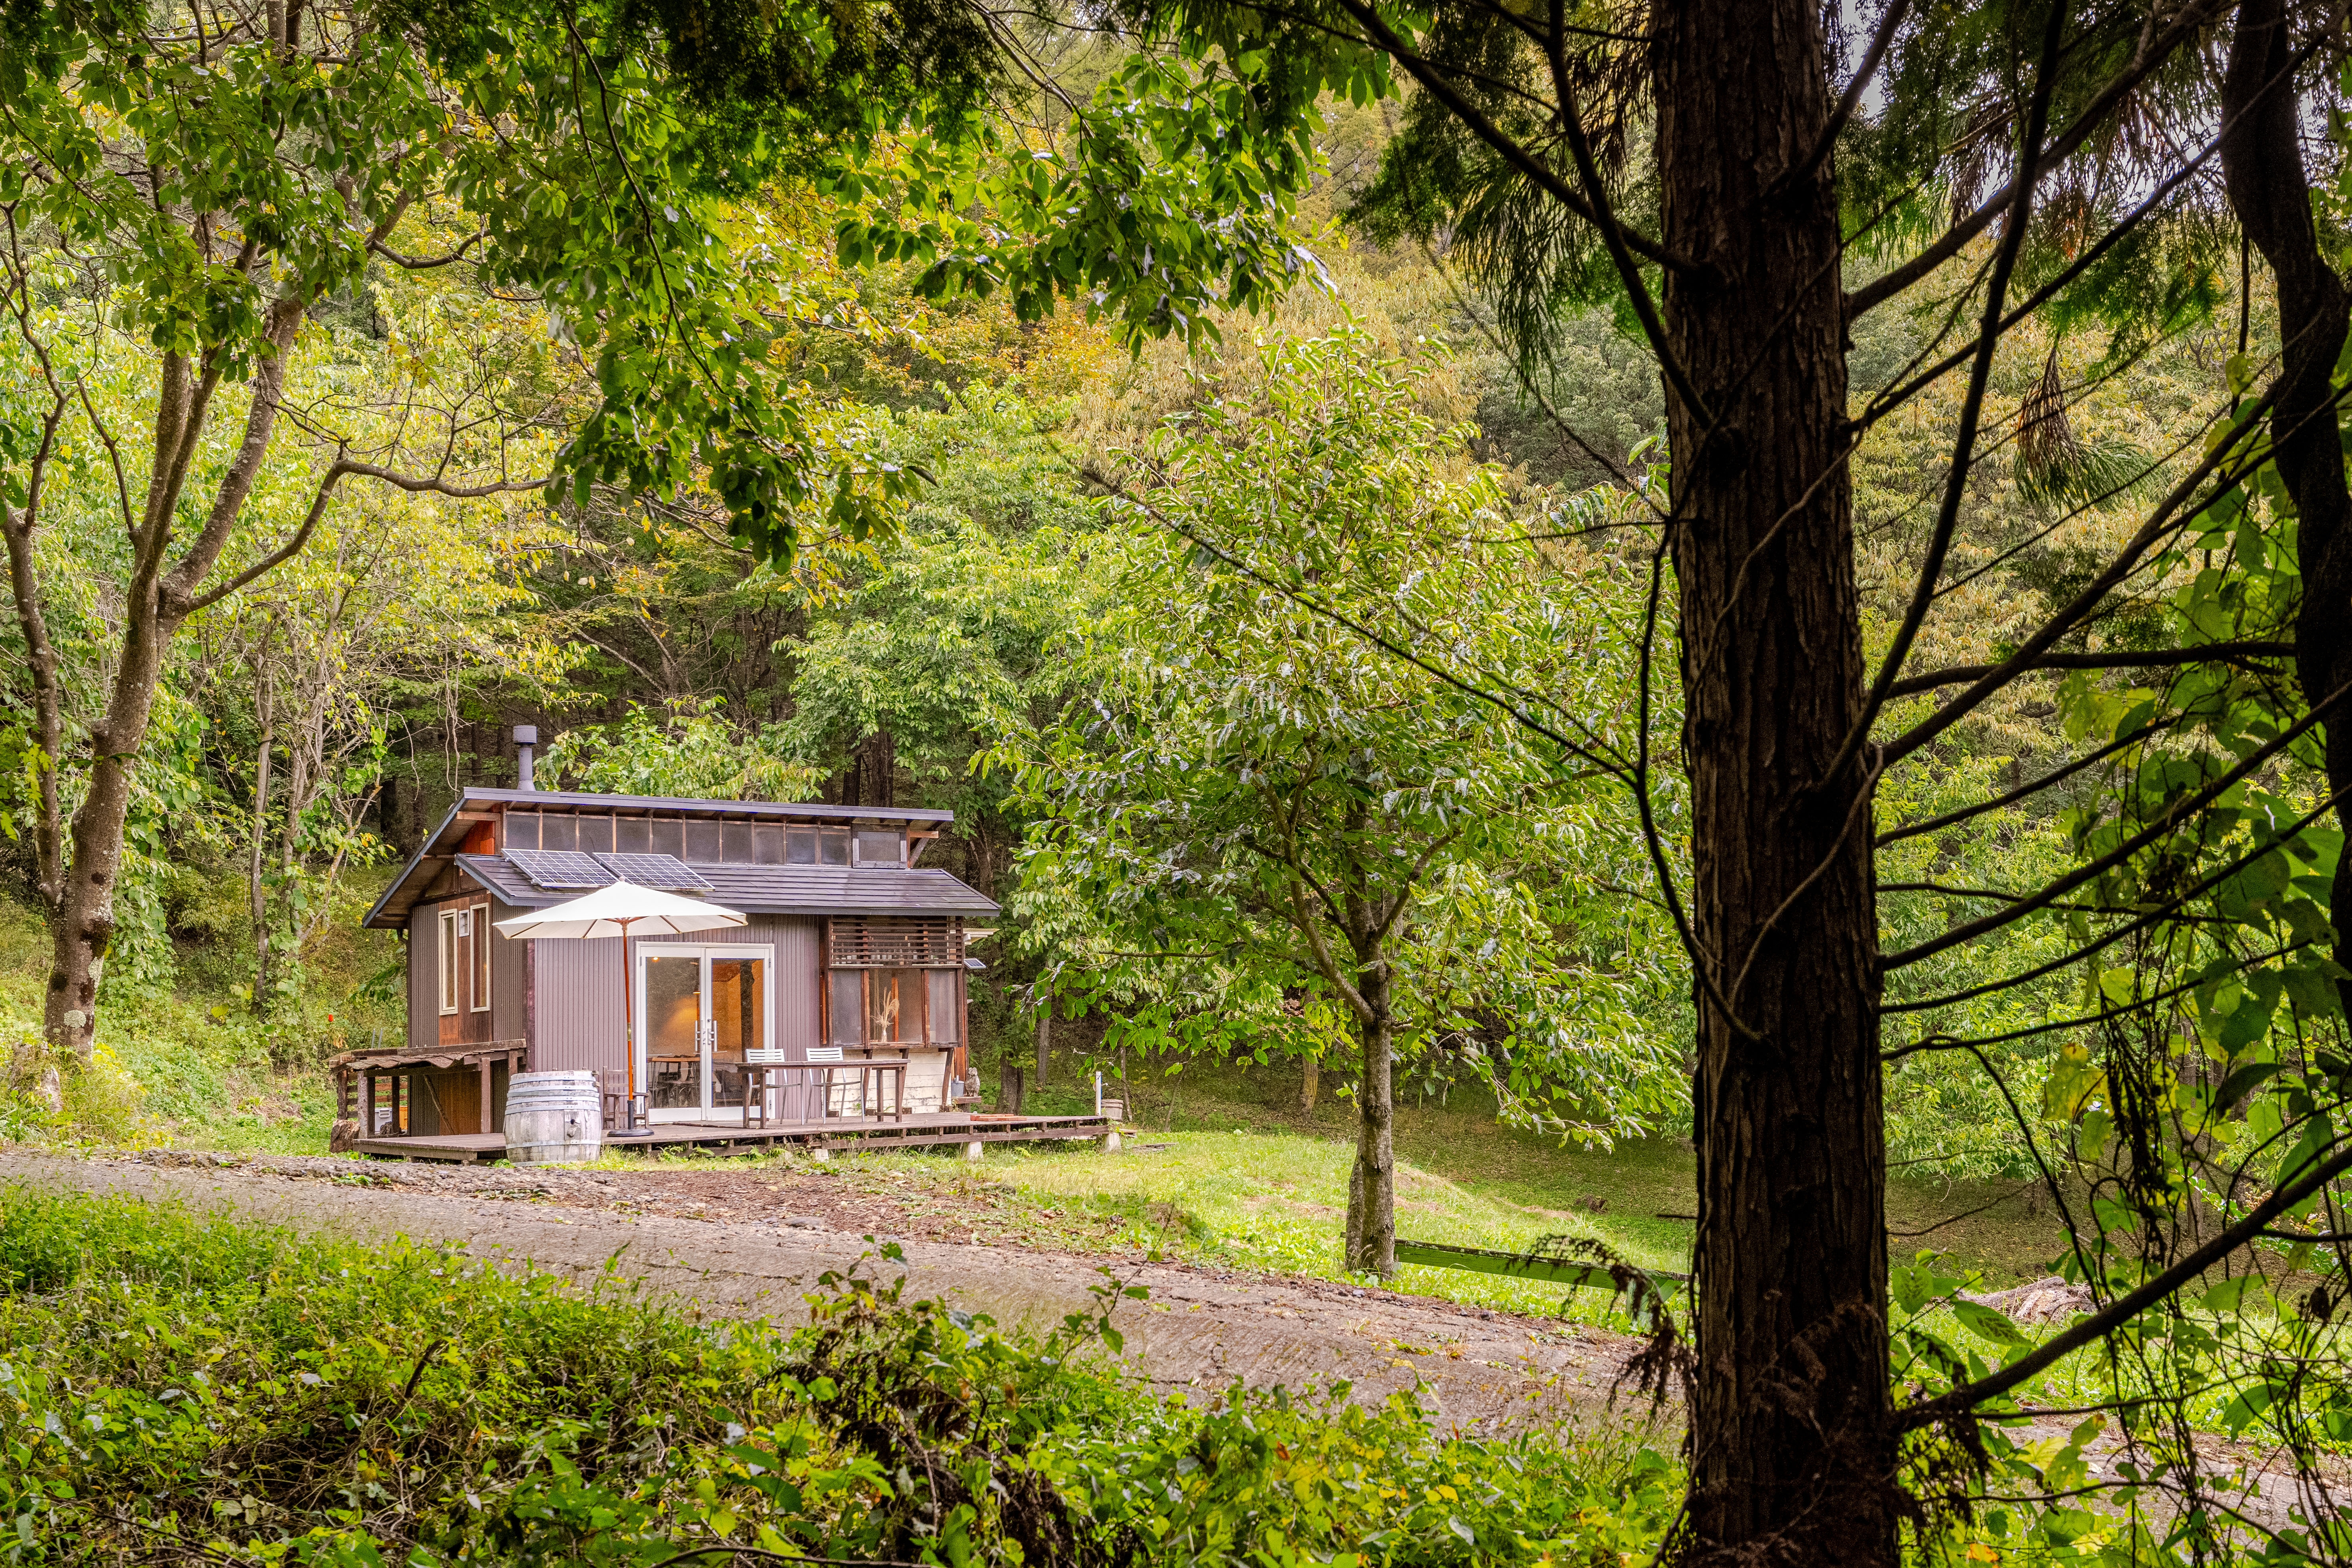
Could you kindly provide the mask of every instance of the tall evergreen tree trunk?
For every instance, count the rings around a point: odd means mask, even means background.
[[[1664,334],[1691,395],[1668,391],[1686,760],[1693,791],[1693,920],[1721,1002],[1701,987],[1695,1098],[1699,1171],[1690,1542],[1696,1560],[1892,1565],[1897,1550],[1886,1324],[1882,1082],[1866,748],[1829,775],[1862,710],[1863,672],[1845,441],[1846,379],[1838,213],[1826,168],[1787,190],[1773,182],[1801,165],[1828,121],[1826,49],[1813,0],[1727,0],[1654,11],[1664,244],[1704,269],[1668,279]]]
[[[2352,298],[2319,247],[2300,142],[2302,117],[2292,66],[2294,49],[2283,0],[2245,0],[2240,9],[2223,83],[2221,153],[2227,194],[2248,236],[2274,273],[2282,333],[2281,365],[2271,424],[2280,475],[2294,504],[2303,594],[2295,626],[2297,673],[2307,702],[2324,702],[2352,679],[2352,491],[2348,491],[2333,374],[2352,325]],[[2325,763],[2330,791],[2352,799],[2352,719],[2340,702],[2326,724]],[[2338,862],[2333,908],[2352,911],[2352,857]],[[2352,920],[2338,916],[2337,962],[2352,970]],[[2352,982],[2344,982],[2347,1006],[2352,1008]]]

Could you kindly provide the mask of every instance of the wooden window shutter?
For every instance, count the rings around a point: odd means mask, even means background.
[[[827,965],[832,968],[961,968],[964,955],[962,921],[945,918],[880,917],[866,919],[835,918],[831,923]]]

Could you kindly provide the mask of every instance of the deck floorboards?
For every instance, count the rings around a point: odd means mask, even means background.
[[[1023,1117],[954,1113],[911,1114],[899,1120],[835,1118],[824,1121],[746,1127],[732,1121],[664,1122],[641,1138],[606,1137],[605,1152],[676,1148],[735,1148],[779,1145],[845,1151],[865,1148],[920,1147],[976,1142],[1041,1142],[1099,1139],[1115,1131],[1108,1118],[1090,1116]],[[355,1151],[369,1157],[467,1163],[503,1159],[507,1143],[503,1132],[384,1136],[359,1139]]]

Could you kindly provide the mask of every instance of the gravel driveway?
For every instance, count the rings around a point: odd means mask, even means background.
[[[613,1260],[654,1289],[717,1313],[796,1320],[819,1275],[867,1260],[870,1270],[904,1267],[908,1297],[944,1296],[964,1309],[1040,1328],[1092,1305],[1104,1264],[1150,1296],[1120,1305],[1117,1317],[1130,1373],[1164,1388],[1217,1389],[1238,1378],[1254,1386],[1352,1384],[1352,1398],[1370,1405],[1420,1384],[1422,1402],[1449,1426],[1495,1431],[1603,1418],[1630,1342],[1593,1331],[1393,1292],[1026,1247],[948,1204],[898,1205],[823,1173],[784,1172],[536,1170],[358,1163],[342,1159],[213,1155],[174,1151],[119,1157],[0,1152],[0,1182],[121,1194],[351,1238],[462,1241],[473,1254],[586,1279]],[[1645,1403],[1630,1391],[1613,1405],[1617,1418],[1642,1417]],[[883,1239],[904,1247],[903,1267],[872,1256]],[[951,1238],[988,1235],[994,1246]]]

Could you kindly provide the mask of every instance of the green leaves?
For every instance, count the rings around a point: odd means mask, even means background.
[[[1949,1305],[1956,1319],[1972,1333],[1994,1344],[2007,1348],[2028,1347],[2032,1342],[2005,1314],[1993,1308],[1964,1300],[1956,1300]]]
[[[625,718],[614,725],[569,729],[550,746],[542,763],[548,778],[563,780],[565,787],[614,794],[736,800],[790,800],[808,798],[820,782],[816,768],[795,763],[780,755],[772,735],[743,735],[725,719],[723,699],[678,699],[659,720],[633,701]]]
[[[1591,887],[1639,881],[1642,850],[1621,801],[1479,693],[1544,690],[1570,714],[1608,712],[1623,657],[1608,623],[1637,590],[1614,563],[1533,548],[1493,472],[1454,465],[1462,437],[1426,414],[1411,369],[1384,363],[1356,330],[1265,345],[1263,393],[1215,397],[1163,430],[1106,507],[1120,590],[1114,609],[1079,647],[1083,694],[1037,735],[1003,747],[1026,806],[1038,814],[1014,907],[1035,924],[1055,994],[1114,1014],[1113,1040],[1153,1050],[1321,1057],[1355,1047],[1377,974],[1406,1059],[1490,1078],[1514,1116],[1598,1139],[1645,1126],[1675,1101],[1675,976],[1646,910]]]
[[[356,13],[300,12],[310,31],[297,45],[155,37],[111,24],[112,9],[62,8],[39,29],[34,50],[47,68],[0,83],[0,166],[11,170],[19,233],[54,229],[104,273],[126,330],[236,382],[265,354],[271,300],[313,308],[352,290],[413,213],[471,234],[456,252],[480,283],[544,302],[587,360],[601,395],[557,463],[583,487],[600,482],[670,497],[707,479],[728,503],[740,540],[761,558],[786,561],[815,519],[862,537],[909,493],[910,478],[871,464],[860,424],[798,384],[778,343],[814,312],[791,247],[740,201],[774,179],[856,161],[911,121],[944,155],[959,155],[995,56],[983,26],[961,7],[917,5],[868,14],[845,36],[837,8],[801,5],[713,13],[694,5],[567,8],[559,20],[512,0],[425,5],[394,1]]]
[[[830,173],[825,189],[860,206],[838,228],[838,253],[846,267],[915,259],[928,264],[919,288],[934,299],[1008,289],[1021,320],[1038,320],[1066,299],[1114,323],[1131,344],[1173,335],[1197,344],[1215,341],[1213,310],[1265,309],[1295,284],[1321,277],[1319,266],[1288,235],[1297,203],[1323,165],[1313,140],[1318,91],[1349,82],[1358,94],[1387,90],[1386,58],[1323,38],[1292,50],[1227,49],[1219,65],[1141,48],[1125,54],[1085,103],[1066,103],[1067,123],[1051,142],[1001,144],[967,136],[916,135],[902,143],[889,178],[870,168]]]

